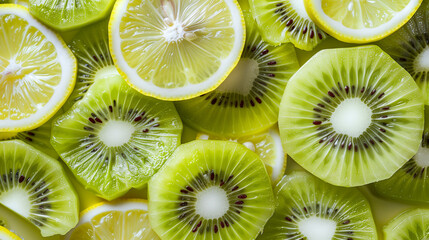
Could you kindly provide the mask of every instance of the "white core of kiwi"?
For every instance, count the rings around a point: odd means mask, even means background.
[[[422,168],[424,168],[429,167],[429,148],[420,147],[418,151],[414,157],[414,162],[415,160],[416,165]]]
[[[306,11],[304,3],[304,0],[292,0],[294,1],[289,1],[289,2],[294,10],[296,11],[299,16],[303,18],[311,21],[310,17],[309,16]]]
[[[359,137],[370,126],[372,119],[372,112],[371,108],[366,105],[361,99],[357,98],[353,98],[349,99],[345,99],[341,104],[339,104],[331,116],[330,121],[335,131],[340,134],[344,134],[353,137]]]
[[[104,67],[96,71],[94,78],[95,79],[99,79],[110,76],[115,75],[119,75],[119,73],[114,65],[110,65],[105,67]]]
[[[231,92],[238,93],[244,95],[248,95],[253,87],[254,80],[258,77],[259,73],[259,65],[257,61],[253,59],[247,58],[242,58],[230,74],[226,79],[215,91],[222,92]]]
[[[106,146],[111,147],[116,147],[124,145],[126,143],[128,143],[132,136],[132,135],[136,130],[134,126],[130,123],[129,122],[117,121],[107,121],[101,129],[99,133],[99,138]]]
[[[0,196],[0,201],[3,205],[22,216],[25,218],[29,218],[31,213],[32,204],[30,200],[30,197],[28,193],[25,189],[19,188],[14,188],[2,193]]]
[[[414,63],[414,68],[416,72],[424,72],[429,71],[429,46],[428,46],[415,58]]]
[[[230,207],[226,191],[221,188],[217,186],[212,186],[200,192],[196,196],[196,201],[195,205],[196,213],[202,217],[206,219],[217,219],[225,215]]]
[[[309,240],[332,240],[335,234],[337,225],[335,221],[315,216],[311,216],[311,217],[301,220],[298,224],[299,231]]]

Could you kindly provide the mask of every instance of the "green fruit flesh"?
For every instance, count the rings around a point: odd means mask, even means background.
[[[417,154],[416,154],[390,178],[373,184],[371,189],[378,195],[383,197],[406,202],[417,203],[429,203],[429,125],[429,106],[425,105],[425,126],[421,144]]]
[[[411,19],[399,30],[395,32],[395,33],[379,42],[379,44],[382,48],[384,50],[405,69],[409,72],[414,79],[421,90],[423,95],[424,103],[429,105],[429,63],[428,59],[429,53],[429,1],[425,1]]]
[[[38,128],[28,131],[16,133],[0,133],[0,140],[20,139],[30,145],[47,154],[53,158],[58,159],[59,157],[57,153],[50,143],[51,131],[52,119]]]
[[[240,144],[224,141],[201,140],[191,142],[180,146],[160,171],[149,181],[149,199],[150,219],[152,227],[162,239],[188,239],[254,239],[272,214],[274,210],[274,198],[269,177],[262,161],[257,155]]]
[[[161,101],[142,95],[130,87],[118,75],[96,80],[83,99],[77,103],[66,113],[54,121],[51,143],[74,174],[84,186],[95,191],[100,196],[109,200],[119,197],[132,188],[141,188],[162,165],[180,143],[182,128],[182,123],[172,103]]]
[[[105,77],[118,74],[111,57],[109,49],[108,28],[108,20],[104,20],[94,24],[80,30],[71,41],[69,45],[70,48],[76,57],[78,64],[78,70],[75,88],[68,100],[65,104],[63,108],[68,109],[75,103],[83,98],[85,94],[96,79],[105,78]]]
[[[263,232],[258,238],[258,240],[305,239],[311,240],[340,239],[348,240],[353,239],[377,240],[377,234],[376,227],[372,215],[369,203],[357,189],[336,187],[328,184],[304,172],[294,172],[289,175],[286,175],[277,185],[275,189],[278,204],[275,212],[273,216],[267,223]]]
[[[260,132],[270,128],[277,122],[279,104],[286,85],[290,77],[297,71],[299,67],[294,48],[289,44],[274,47],[263,42],[257,30],[249,11],[242,0],[241,2],[247,25],[247,37],[245,47],[238,65],[223,83],[216,90],[193,99],[177,102],[176,106],[184,122],[196,129],[216,136],[237,137],[248,135]]]
[[[23,142],[19,140],[12,140],[0,142],[0,203],[32,223],[39,228],[43,236],[51,236],[57,234],[65,234],[78,223],[78,198],[61,165],[55,160]]]
[[[429,235],[429,210],[425,209],[415,209],[413,210],[409,210],[401,214],[394,219],[387,225],[383,229],[385,240],[420,240],[427,239]]]
[[[332,184],[342,186],[359,186],[388,178],[416,153],[419,147],[423,129],[423,103],[421,93],[410,75],[379,48],[374,45],[354,48],[325,50],[318,53],[305,64],[290,80],[281,103],[279,120],[280,132],[286,152],[300,165],[318,177]]]
[[[309,51],[314,49],[317,45],[329,36],[319,28],[316,25],[310,18],[306,12],[304,4],[304,0],[249,0],[252,11],[264,40],[273,45],[278,45],[282,43],[291,42],[298,48]]]
[[[85,26],[91,23],[104,18],[108,15],[116,0],[29,0],[29,9],[32,14],[46,24],[54,29],[63,31],[70,30]]]

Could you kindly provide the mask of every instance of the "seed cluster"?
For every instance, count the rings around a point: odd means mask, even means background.
[[[427,71],[422,72],[415,69],[415,60],[417,56],[421,53],[428,47],[429,43],[429,33],[425,33],[418,35],[414,36],[407,42],[403,42],[400,46],[400,54],[392,54],[394,59],[412,75],[414,79],[420,79],[423,75],[426,80]]]
[[[1,175],[0,183],[0,193],[4,193],[19,188],[25,189],[30,197],[30,199],[32,206],[32,215],[29,220],[35,224],[39,226],[44,226],[47,221],[48,212],[51,210],[52,206],[49,199],[50,190],[48,186],[45,181],[37,178],[37,176],[26,176],[21,169],[14,170],[10,169],[6,175],[6,173]]]
[[[331,91],[328,91],[322,101],[313,107],[314,117],[313,125],[317,127],[317,133],[320,138],[319,144],[324,144],[329,146],[356,152],[360,149],[368,148],[372,145],[376,145],[378,143],[382,143],[388,133],[388,128],[394,119],[389,114],[390,107],[382,100],[386,93],[382,92],[378,92],[376,88],[371,87],[349,86],[343,86],[338,82],[338,86],[332,87]],[[372,109],[373,114],[371,124],[366,131],[356,138],[343,134],[339,134],[334,130],[330,121],[330,117],[340,103],[348,98],[359,98]]]
[[[316,27],[314,23],[308,20],[302,21],[294,21],[294,17],[298,15],[292,15],[293,10],[290,5],[286,5],[281,2],[276,3],[274,13],[280,17],[280,21],[285,24],[286,30],[295,34],[300,34],[305,35],[308,33],[309,38],[313,40],[316,36],[321,40],[326,39],[326,34],[322,31]]]
[[[275,82],[276,75],[279,70],[277,67],[278,63],[278,59],[276,59],[274,54],[271,54],[265,43],[259,39],[259,41],[253,42],[252,45],[246,46],[241,57],[255,60],[258,62],[259,74],[255,79],[247,79],[252,82],[253,85],[248,95],[244,95],[233,92],[220,92],[216,91],[200,96],[200,97],[214,106],[237,108],[248,108],[255,107],[265,101],[270,101],[270,98],[266,96],[270,89],[275,88],[276,83]]]
[[[103,124],[111,120],[117,120],[126,121],[132,123],[136,130],[133,137],[145,137],[152,131],[160,127],[161,125],[157,117],[152,117],[147,112],[139,110],[130,109],[127,111],[123,111],[122,107],[117,105],[116,99],[112,101],[114,102],[105,109],[98,110],[96,113],[91,113],[87,120],[86,124],[83,127],[84,130],[89,132],[88,136],[80,140],[82,143],[83,151],[90,149],[90,152],[95,153],[99,153],[99,157],[103,157],[106,165],[110,161],[108,160],[117,155],[112,152],[119,153],[125,160],[130,154],[129,153],[135,152],[140,150],[137,145],[133,145],[131,140],[127,143],[118,147],[108,147],[97,137],[97,133],[102,129]],[[113,154],[106,154],[110,152]]]
[[[303,220],[314,216],[317,217],[333,220],[337,223],[336,235],[335,239],[354,240],[353,236],[355,235],[353,223],[353,219],[346,217],[349,215],[341,211],[342,208],[340,206],[332,207],[328,207],[324,206],[319,203],[312,203],[300,208],[293,207],[287,210],[288,214],[284,218],[285,223],[284,228],[288,229],[287,238],[288,239],[305,240],[306,238],[299,230],[298,226],[299,222]]]
[[[210,170],[199,174],[191,181],[189,185],[180,190],[180,195],[178,199],[178,211],[177,215],[179,220],[186,222],[191,226],[193,233],[198,233],[211,232],[216,234],[223,229],[228,228],[236,221],[240,219],[240,215],[245,207],[245,202],[248,196],[245,192],[245,190],[235,183],[234,175],[227,175],[223,172],[218,173],[214,170]],[[197,193],[213,186],[217,186],[226,191],[229,202],[229,209],[220,219],[206,219],[196,213],[195,208]]]

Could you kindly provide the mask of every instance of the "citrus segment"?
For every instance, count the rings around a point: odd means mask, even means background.
[[[237,2],[233,0],[197,0],[193,1],[173,0],[146,0],[121,0],[116,3],[113,11],[109,29],[111,51],[115,64],[129,84],[144,94],[162,99],[172,100],[187,99],[197,96],[214,89],[227,77],[239,60],[244,44],[244,21]]]
[[[398,29],[408,21],[417,10],[423,0],[401,0],[397,1],[389,0],[379,0],[381,1],[365,0],[358,1],[352,0],[337,1],[335,0],[309,0],[305,2],[306,9],[310,17],[325,31],[337,39],[345,42],[358,43],[365,43],[379,40],[389,35]]]
[[[3,31],[0,35],[0,77],[0,132],[18,132],[33,129],[45,123],[60,108],[72,91],[75,82],[76,68],[76,61],[73,55],[59,36],[33,18],[26,8],[12,4],[0,5],[0,27]]]

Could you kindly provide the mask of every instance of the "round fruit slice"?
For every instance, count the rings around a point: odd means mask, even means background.
[[[373,184],[372,189],[376,194],[386,198],[402,201],[416,203],[429,203],[429,125],[429,106],[425,105],[425,125],[421,144],[417,153],[390,178]]]
[[[82,99],[92,84],[98,79],[113,75],[117,75],[119,74],[114,65],[111,56],[109,48],[108,31],[108,19],[89,26],[80,30],[70,42],[69,47],[76,57],[78,64],[78,70],[75,88],[67,102],[64,104],[64,108],[69,109],[73,104]]]
[[[399,30],[390,36],[384,39],[379,42],[380,47],[385,51],[412,75],[417,84],[420,88],[423,94],[425,104],[429,104],[429,63],[428,59],[429,53],[429,1],[424,1],[414,16]]]
[[[0,39],[0,81],[0,132],[19,132],[33,129],[40,126],[47,121],[59,110],[70,94],[75,84],[76,68],[76,59],[59,36],[33,18],[25,7],[12,4],[0,5],[0,23],[2,27]]]
[[[112,7],[116,0],[29,0],[29,8],[31,13],[43,22],[53,28],[63,31],[79,28],[104,18],[109,14]]]
[[[310,17],[315,21],[318,26],[334,37],[341,41],[353,43],[366,43],[379,40],[393,33],[407,22],[417,10],[423,0],[380,0],[376,1],[370,0],[359,0],[361,1],[349,0],[340,1],[334,0],[304,0],[306,9]]]
[[[151,228],[149,221],[147,201],[142,199],[127,199],[125,200],[119,200],[115,202],[108,203],[104,202],[94,205],[85,210],[81,214],[80,221],[76,227],[66,235],[65,240],[96,240],[100,239],[105,240],[116,240],[121,239],[134,240],[158,240],[160,239]]]
[[[270,175],[273,184],[277,183],[281,179],[284,174],[286,168],[287,160],[287,154],[284,152],[279,134],[277,129],[273,128],[266,132],[245,137],[235,139],[231,139],[213,136],[208,135],[203,133],[198,133],[195,139],[202,140],[227,140],[240,143],[246,147],[259,155],[259,156],[264,162],[269,175]]]
[[[246,20],[246,40],[245,47],[238,65],[227,78],[216,90],[193,99],[177,102],[176,107],[184,122],[202,132],[220,136],[234,138],[246,136],[264,131],[275,125],[278,119],[278,110],[283,92],[290,77],[298,70],[299,66],[294,47],[290,44],[273,47],[263,41],[260,36],[247,4],[246,0],[240,1]]]
[[[7,229],[3,227],[0,226],[0,239],[3,240],[21,240],[21,238],[20,238],[16,235]]]
[[[263,39],[272,45],[278,45],[282,43],[291,42],[298,48],[309,51],[313,49],[325,39],[327,38],[327,34],[318,27],[316,25],[307,14],[304,4],[305,0],[249,0],[253,13],[260,30]]]
[[[279,127],[284,147],[289,155],[304,168],[329,183],[341,186],[358,186],[386,179],[390,177],[418,151],[423,129],[424,106],[420,91],[410,75],[377,46],[367,46],[354,48],[323,50],[311,58],[291,79],[286,89],[280,108]]]
[[[425,209],[415,209],[413,210],[409,210],[402,213],[395,218],[385,226],[383,230],[384,234],[386,240],[409,240],[428,239],[429,233],[429,210]]]
[[[35,129],[27,131],[14,133],[12,132],[0,133],[0,141],[3,140],[19,139],[47,154],[53,158],[58,159],[59,157],[58,153],[55,150],[50,143],[51,134],[51,130],[53,119],[52,117],[50,120],[41,126]],[[64,112],[60,109],[57,113],[56,116]]]
[[[149,197],[150,219],[153,228],[162,239],[189,240],[196,239],[254,239],[274,212],[275,203],[270,180],[263,163],[257,155],[240,144],[226,141],[197,140],[180,146],[173,154],[162,169],[150,180],[148,192]]]
[[[343,188],[330,185],[304,172],[293,172],[282,179],[275,188],[275,192],[277,197],[278,205],[272,218],[268,221],[262,234],[257,240],[290,239],[326,240],[337,239],[377,239],[377,230],[372,215],[369,203],[359,190],[351,188]]]
[[[88,91],[83,99],[75,104],[69,111],[54,121],[52,131],[51,144],[81,183],[105,199],[110,200],[125,194],[129,189],[142,187],[158,170],[172,153],[180,144],[181,134],[183,126],[179,116],[171,102],[165,102],[142,95],[127,85],[120,75],[98,79]]]
[[[19,140],[0,141],[0,203],[13,211],[22,217],[27,219],[41,230],[42,236],[51,236],[57,234],[65,234],[78,223],[78,198],[61,165],[58,161],[48,156]]]
[[[244,21],[239,6],[235,0],[196,0],[192,1],[170,0],[118,0],[113,10],[109,28],[110,48],[115,64],[129,84],[142,93],[158,98],[168,100],[179,100],[192,98],[213,90],[223,82],[238,62],[241,53],[244,45]]]

